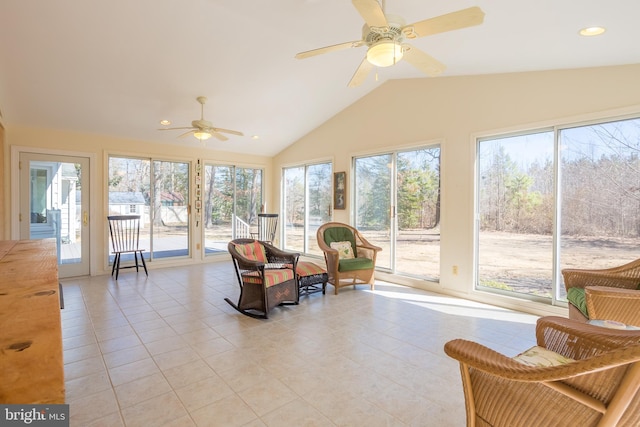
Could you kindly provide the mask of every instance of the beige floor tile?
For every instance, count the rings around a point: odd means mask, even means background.
[[[101,356],[96,356],[64,364],[64,372],[65,380],[70,380],[94,374],[105,372],[106,368],[105,368],[103,360]]]
[[[66,379],[65,384],[66,389],[65,392],[66,401],[71,402],[99,392],[112,389],[112,386],[110,380],[106,371],[102,371],[102,372],[73,379]]]
[[[190,384],[184,387],[174,390],[189,412],[227,397],[233,394],[232,389],[218,376],[214,375]]]
[[[139,427],[162,426],[168,423],[176,420],[185,418],[188,414],[186,410],[174,392],[169,392],[142,402],[134,406],[122,409],[122,414],[127,427]]]
[[[179,349],[188,348],[188,344],[183,340],[179,337],[167,337],[162,339],[145,344],[150,354],[157,355]]]
[[[281,382],[274,378],[270,380],[263,380],[246,389],[242,390],[238,394],[253,410],[257,414],[261,416],[278,408],[294,400],[298,397],[295,393]]]
[[[86,427],[125,427],[124,422],[122,419],[120,412],[116,412],[110,414],[106,416],[95,420],[86,424]]]
[[[103,354],[103,355],[107,368],[112,368],[134,362],[151,357],[147,350],[142,344],[137,346],[133,347],[122,350],[117,351]]]
[[[133,406],[141,402],[171,391],[172,388],[162,374],[157,373],[152,375],[140,378],[120,385],[115,388],[115,393],[121,408]]]
[[[442,313],[431,306],[434,296],[451,311],[458,304],[456,299],[380,282],[373,293],[367,287],[345,288],[335,297],[330,287],[327,295],[316,294],[304,298],[297,307],[275,308],[267,321],[244,317],[224,302],[224,297],[237,298],[238,288],[231,264],[227,261],[182,267],[154,268],[149,275],[123,275],[117,284],[110,276],[65,280],[66,309],[62,311],[67,399],[71,408],[71,426],[168,426],[172,427],[205,426],[283,427],[292,426],[460,426],[465,424],[464,402],[458,364],[443,353],[443,344],[452,338],[468,338],[509,353],[533,346],[535,317],[514,312],[512,321],[501,308],[495,312],[505,321],[490,320],[491,306],[483,306],[483,318],[465,312],[463,316]],[[387,298],[387,291],[403,298]]]
[[[160,372],[159,368],[151,358],[147,358],[141,360],[109,369],[109,374],[112,384],[116,387],[119,385],[147,376]]]
[[[119,411],[118,405],[113,390],[109,389],[98,393],[92,394],[76,400],[70,403],[70,426],[86,426],[97,420]]]
[[[274,427],[332,427],[336,425],[310,404],[302,399],[297,399],[263,416],[262,420],[267,426]]]
[[[186,364],[200,359],[200,356],[191,348],[189,346],[166,352],[153,356],[153,358],[161,370],[165,370]]]
[[[120,350],[122,350],[137,346],[142,344],[140,340],[137,335],[133,334],[125,336],[111,339],[104,341],[98,343],[103,353],[108,353]]]
[[[174,389],[182,388],[188,385],[213,376],[217,374],[213,371],[203,360],[199,359],[192,362],[167,369],[162,370],[167,380]]]
[[[65,363],[69,363],[74,362],[93,357],[102,355],[99,346],[96,344],[90,344],[85,346],[64,350],[63,359]]]
[[[247,404],[240,398],[236,394],[208,405],[192,412],[192,416],[198,427],[227,427],[244,426],[253,421],[258,420],[257,416]]]

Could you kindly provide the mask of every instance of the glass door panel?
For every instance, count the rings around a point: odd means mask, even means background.
[[[440,154],[440,148],[436,147],[397,153],[396,181],[397,191],[397,226],[395,244],[395,271],[404,275],[436,278],[440,277],[440,181],[439,176]]]
[[[227,253],[227,243],[232,240],[234,201],[234,167],[230,166],[205,165],[204,172],[204,227],[205,255],[209,255],[223,252]]]
[[[189,256],[189,220],[190,216],[189,207],[189,164],[184,162],[153,161],[154,190],[153,205],[153,245],[152,258],[160,258]]]
[[[306,210],[305,207],[305,167],[293,167],[284,169],[284,184],[283,193],[284,219],[283,223],[284,229],[284,248],[293,251],[304,252],[304,227]]]
[[[552,299],[554,243],[553,239],[554,195],[554,135],[552,131],[532,134],[518,135],[480,141],[478,145],[477,245],[477,287],[484,290],[521,296],[531,299]]]
[[[60,277],[69,277],[89,274],[89,193],[88,173],[89,163],[88,159],[69,156],[48,155],[32,153],[20,153],[20,159],[22,167],[20,180],[21,194],[21,239],[35,239],[52,238],[56,240]]]
[[[391,230],[391,198],[392,154],[384,154],[375,156],[356,158],[354,163],[355,176],[354,191],[355,215],[355,227],[373,244],[381,247],[382,251],[378,253],[376,267],[390,269],[393,252]]]
[[[318,247],[316,234],[318,229],[322,224],[330,221],[332,216],[331,212],[332,196],[332,163],[313,164],[307,167],[307,190],[308,198],[306,203],[308,216],[305,222],[306,226],[305,228],[306,242],[305,252],[314,255],[323,256],[323,252]]]
[[[263,211],[262,198],[262,169],[240,168],[236,168],[235,185],[235,227],[234,234],[236,238],[241,237],[251,237],[252,233],[257,233],[257,214]]]

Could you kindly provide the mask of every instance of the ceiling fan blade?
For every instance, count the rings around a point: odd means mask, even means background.
[[[221,133],[219,132],[231,134],[239,136],[243,136],[245,135],[241,132],[233,130],[215,127],[210,129],[213,130],[211,131]]]
[[[380,4],[377,0],[352,0],[352,3],[366,23],[371,28],[377,28],[382,30],[382,32],[387,32],[389,29],[388,23],[383,10]]]
[[[193,129],[193,127],[174,127],[172,128],[159,128],[158,130],[164,131],[165,130],[174,130],[189,129]]]
[[[352,77],[349,83],[348,82],[348,87],[354,87],[358,86],[363,83],[366,78],[374,66],[368,61],[366,57],[365,57]]]
[[[299,53],[295,55],[295,59],[303,59],[314,56],[326,53],[345,49],[354,47],[358,47],[364,45],[362,40],[355,41],[347,42],[315,49]]]
[[[405,35],[409,39],[431,35],[464,28],[482,24],[485,13],[478,7],[471,7],[469,8],[421,21],[405,26],[402,30]]]
[[[227,141],[228,139],[228,138],[220,133],[217,132],[212,130],[211,132],[212,136],[213,136],[217,139],[221,141]]]
[[[182,138],[195,132],[196,130],[197,129],[193,129],[189,131],[182,134],[177,137],[178,138]]]
[[[446,68],[446,66],[434,58],[420,50],[407,44],[403,45],[404,49],[405,49],[403,59],[404,59],[415,67],[429,76],[435,76],[441,74]]]

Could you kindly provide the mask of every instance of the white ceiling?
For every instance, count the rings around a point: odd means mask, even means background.
[[[0,109],[5,127],[21,125],[85,132],[164,143],[199,145],[195,138],[176,139],[180,132],[157,132],[160,119],[171,119],[174,126],[186,126],[201,114],[195,96],[209,97],[204,116],[216,126],[244,131],[245,137],[230,136],[229,141],[208,140],[206,146],[218,150],[274,155],[389,79],[426,78],[406,62],[378,70],[378,82],[372,74],[361,87],[350,88],[346,85],[365,54],[365,46],[300,60],[294,59],[295,53],[333,44],[360,39],[363,21],[349,0],[1,0],[0,5]],[[448,0],[386,0],[387,12],[402,16],[410,23],[473,6],[480,6],[486,14],[483,25],[414,40],[410,43],[448,65],[443,77],[449,76],[640,63],[640,0]],[[603,25],[609,30],[601,37],[585,38],[577,35],[581,27]]]

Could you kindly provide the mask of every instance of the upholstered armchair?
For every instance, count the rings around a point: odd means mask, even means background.
[[[521,426],[582,426],[639,426],[640,420],[640,331],[615,330],[578,322],[560,317],[545,317],[538,320],[536,328],[537,346],[515,357],[508,357],[472,341],[457,339],[444,344],[445,353],[460,363],[468,426],[516,427]]]
[[[317,239],[319,247],[323,251],[328,273],[328,282],[334,286],[335,294],[338,294],[339,287],[361,284],[369,284],[371,289],[374,290],[375,274],[375,266],[377,254],[382,249],[368,242],[357,229],[346,224],[337,222],[330,222],[319,227],[317,231]]]
[[[299,254],[283,251],[265,242],[252,239],[235,239],[228,243],[228,250],[231,256],[240,288],[238,303],[233,303],[229,298],[225,298],[226,302],[241,313],[251,317],[267,319],[272,308],[281,304],[298,304],[299,299],[298,280],[296,274],[295,275]]]
[[[617,267],[605,269],[563,269],[562,273],[569,303],[569,318],[584,322],[590,319],[600,319],[613,320],[631,325],[640,326],[640,264],[640,259]]]

